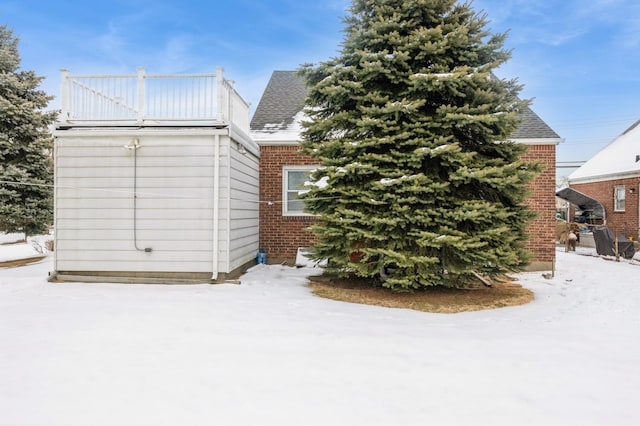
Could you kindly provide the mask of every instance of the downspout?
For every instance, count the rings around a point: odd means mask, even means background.
[[[233,142],[231,130],[234,115],[233,114],[233,103],[232,98],[234,90],[233,89],[233,82],[229,81],[228,82],[230,86],[227,92],[228,105],[227,106],[227,120],[229,124],[227,131],[226,140],[227,157],[226,166],[227,176],[226,189],[227,195],[226,200],[226,266],[226,272],[230,272],[232,259],[231,258],[231,231],[231,190],[232,170],[231,166],[232,158],[232,148]]]
[[[219,229],[220,181],[220,135],[216,133],[214,136],[214,165],[213,198],[213,233],[212,273],[211,282],[217,281],[219,273]],[[224,123],[225,118],[223,112],[223,108],[225,103],[224,96],[224,84],[223,69],[219,66],[216,70],[217,102],[217,118],[218,124]]]
[[[58,234],[57,230],[60,229],[58,225],[58,203],[59,197],[58,174],[57,165],[60,164],[58,156],[59,152],[58,142],[59,138],[54,133],[53,157],[54,171],[53,204],[54,214],[53,221],[54,231],[53,270],[51,276],[52,278],[56,276],[58,271]],[[60,98],[61,108],[61,112],[58,119],[66,125],[69,114],[68,109],[68,92],[67,90],[69,71],[65,69],[61,69]],[[56,130],[58,130],[58,126],[56,126]]]
[[[211,281],[217,281],[219,270],[219,225],[220,185],[220,134],[214,134],[214,168],[213,191],[213,234],[212,273]]]
[[[225,272],[230,272],[232,259],[231,258],[231,231],[232,233],[231,224],[231,192],[232,184],[231,186],[232,174],[231,169],[232,155],[232,141],[230,132],[229,131],[228,141],[226,145],[227,153],[227,159],[226,163],[227,177],[226,188],[227,196],[225,200],[226,204],[226,259]]]
[[[53,186],[54,198],[53,202],[54,204],[54,217],[53,221],[54,229],[54,236],[53,257],[54,261],[53,268],[53,275],[57,274],[58,268],[58,242],[57,238],[58,234],[57,230],[60,229],[58,225],[58,203],[59,198],[58,189],[59,189],[58,180],[59,176],[58,175],[57,165],[60,164],[58,157],[58,136],[54,136],[53,158],[54,166],[54,188]]]

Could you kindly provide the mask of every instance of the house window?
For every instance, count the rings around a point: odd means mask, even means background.
[[[299,195],[300,191],[307,189],[303,184],[309,180],[310,173],[317,167],[313,166],[285,166],[283,169],[283,215],[294,216],[311,215],[305,211],[304,201],[300,199]]]
[[[614,191],[614,211],[618,212],[622,212],[625,211],[625,194],[626,194],[624,185],[618,185],[620,186],[615,186]]]

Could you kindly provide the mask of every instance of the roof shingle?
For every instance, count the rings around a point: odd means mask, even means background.
[[[294,118],[303,108],[308,91],[304,81],[295,71],[274,71],[256,109],[250,125],[252,131],[263,132],[275,132],[285,130],[293,124]],[[559,135],[554,131],[530,108],[526,108],[521,115],[522,120],[517,130],[510,136],[514,139],[560,139]]]
[[[271,131],[284,130],[292,124],[295,115],[303,109],[308,90],[303,79],[294,71],[274,71],[260,100],[251,121],[250,125],[251,131]]]

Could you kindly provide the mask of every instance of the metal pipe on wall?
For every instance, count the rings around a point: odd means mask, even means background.
[[[133,167],[134,171],[133,182],[133,220],[134,246],[137,251],[141,251],[149,253],[153,251],[152,247],[138,248],[137,229],[137,221],[138,223],[137,212],[138,208],[137,203],[137,151],[140,147],[139,139],[134,138],[126,145],[124,145],[124,148],[133,151],[134,163]]]

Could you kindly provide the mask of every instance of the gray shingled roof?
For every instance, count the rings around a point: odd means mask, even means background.
[[[274,71],[259,102],[250,124],[250,128],[254,131],[265,130],[273,131],[286,129],[293,121],[295,115],[303,109],[308,90],[303,79],[293,71]]]
[[[561,137],[539,117],[534,111],[527,107],[521,114],[521,118],[522,120],[518,128],[511,136],[512,139],[558,139]]]
[[[274,71],[260,100],[250,124],[251,130],[256,131],[274,131],[286,129],[293,121],[295,115],[303,109],[305,98],[308,92],[303,79],[294,71]],[[528,107],[522,114],[522,121],[519,127],[511,137],[515,139],[560,139],[559,135],[554,131],[534,112]]]

